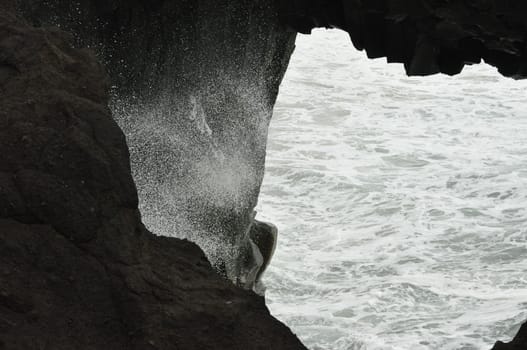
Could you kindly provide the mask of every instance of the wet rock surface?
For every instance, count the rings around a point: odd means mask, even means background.
[[[293,49],[296,33],[280,24],[274,0],[233,0],[177,1],[163,0],[105,1],[83,0],[73,3],[69,0],[21,0],[17,2],[21,13],[35,26],[58,26],[73,35],[76,46],[93,48],[111,77],[114,116],[124,131],[130,145],[133,174],[141,200],[140,207],[144,222],[153,233],[169,236],[178,231],[178,236],[188,238],[200,245],[216,268],[234,281],[247,278],[239,275],[244,254],[250,254],[248,232],[253,221],[253,215],[264,174],[267,131],[280,84]]]
[[[123,133],[112,118],[108,105],[108,82],[103,69],[90,50],[72,49],[70,36],[55,29],[38,29],[28,25],[9,10],[9,4],[1,4],[0,12],[0,349],[305,349],[289,329],[270,316],[263,299],[250,292],[240,290],[215,274],[203,253],[196,245],[182,240],[153,236],[141,223],[135,186],[132,180],[128,151]]]

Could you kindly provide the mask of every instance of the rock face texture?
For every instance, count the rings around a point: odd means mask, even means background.
[[[133,171],[141,199],[140,208],[146,225],[156,234],[171,235],[175,233],[199,243],[217,268],[232,280],[244,285],[247,273],[252,267],[243,266],[251,250],[249,234],[264,172],[267,131],[280,84],[292,52],[296,33],[280,25],[274,0],[160,0],[106,1],[84,0],[73,2],[69,0],[19,0],[19,10],[35,25],[57,25],[74,35],[77,45],[93,47],[109,71],[114,89],[114,113],[125,133],[131,146]]]
[[[196,245],[179,239],[153,236],[141,223],[136,190],[132,179],[125,137],[113,119],[108,106],[108,82],[103,69],[90,50],[71,49],[69,36],[59,30],[33,28],[15,16],[8,5],[1,3],[0,13],[0,349],[142,349],[305,349],[288,329],[270,316],[262,298],[238,288],[216,275],[202,252]]]
[[[525,77],[527,5],[520,1],[358,0],[108,0],[17,0],[16,9],[31,25],[14,16],[15,3],[3,0],[0,12],[0,349],[305,349],[292,333],[269,315],[262,299],[217,277],[199,247],[182,240],[153,236],[142,224],[136,191],[131,175],[133,171],[142,198],[143,221],[157,233],[189,237],[201,243],[220,271],[243,286],[244,268],[258,276],[252,266],[244,266],[255,246],[249,235],[257,229],[253,212],[263,175],[267,128],[281,80],[294,46],[295,31],[308,32],[315,27],[337,27],[348,31],[355,45],[373,58],[386,56],[390,62],[403,62],[409,74],[458,73],[464,64],[485,61],[498,67],[502,75]],[[525,349],[525,325],[511,344],[497,343],[495,349]],[[112,118],[107,90],[112,87],[112,108],[131,145],[132,170],[123,133]],[[56,29],[43,28],[57,25],[72,36]],[[274,242],[263,243],[271,252]],[[100,60],[111,77],[106,77]]]
[[[523,324],[515,338],[509,343],[504,343],[500,341],[496,343],[492,350],[522,350],[527,349],[527,323],[526,323],[524,324]]]
[[[465,64],[478,63],[482,60],[498,68],[501,74],[511,77],[522,78],[527,77],[527,23],[525,19],[527,15],[527,3],[523,1],[481,0],[454,1],[444,0],[383,0],[373,1],[351,0],[296,0],[280,2],[283,21],[298,31],[306,33],[315,27],[336,27],[348,31],[355,46],[360,50],[365,49],[370,58],[387,57],[388,62],[403,62],[409,75],[427,75],[441,72],[452,75],[460,72]]]

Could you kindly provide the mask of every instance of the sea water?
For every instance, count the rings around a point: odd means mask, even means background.
[[[297,48],[281,89],[270,131],[265,178],[258,208],[259,218],[277,224],[280,232],[277,251],[265,278],[268,305],[275,316],[289,325],[309,348],[331,350],[372,349],[490,349],[497,339],[509,341],[527,316],[527,83],[503,78],[491,66],[479,65],[465,68],[463,73],[453,78],[441,75],[424,78],[407,78],[401,64],[387,65],[384,59],[369,61],[364,53],[356,51],[345,32],[321,30],[298,38]]]

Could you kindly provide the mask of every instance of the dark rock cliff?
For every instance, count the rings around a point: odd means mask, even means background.
[[[146,225],[157,234],[187,237],[200,244],[214,264],[230,278],[244,284],[251,259],[249,233],[264,172],[267,131],[280,84],[292,52],[296,33],[280,25],[274,0],[195,0],[119,1],[20,0],[19,9],[35,25],[57,25],[74,35],[77,45],[92,47],[109,71],[114,86],[113,107],[115,116],[124,130],[131,148],[133,171],[141,199],[140,208]]]
[[[0,12],[0,349],[231,349],[305,349],[288,329],[270,316],[262,298],[238,288],[216,275],[202,252],[196,245],[182,240],[153,236],[141,224],[136,190],[132,179],[125,137],[113,119],[108,106],[107,79],[91,50],[71,49],[69,36],[59,30],[32,28],[18,19],[2,3]]]

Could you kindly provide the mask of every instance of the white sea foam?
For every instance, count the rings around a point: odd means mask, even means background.
[[[262,219],[276,223],[280,229],[279,245],[266,277],[268,303],[273,313],[288,324],[311,349],[343,350],[402,349],[489,349],[496,339],[509,340],[527,317],[527,159],[527,83],[501,78],[492,67],[481,65],[466,68],[462,75],[455,77],[406,78],[401,65],[387,65],[384,60],[368,61],[364,54],[354,50],[346,34],[338,31],[315,31],[312,36],[299,36],[297,49],[281,90],[269,136],[267,170],[258,210]]]

